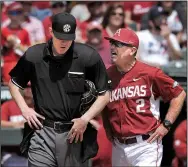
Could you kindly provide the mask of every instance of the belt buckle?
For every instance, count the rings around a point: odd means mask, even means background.
[[[126,144],[128,143],[126,143],[127,139],[125,136],[123,139],[123,143]]]
[[[60,125],[64,124],[61,122],[54,122],[54,130],[60,130]]]
[[[127,137],[126,139],[126,137],[122,137],[120,140],[118,139],[120,143],[126,144]]]
[[[129,137],[131,138],[123,137],[122,140],[123,140],[123,144],[127,144],[125,145],[129,144],[128,141],[129,140],[133,139],[134,138],[136,137]]]

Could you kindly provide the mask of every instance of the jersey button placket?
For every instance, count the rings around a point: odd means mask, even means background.
[[[120,123],[121,135],[123,135],[123,128],[122,130],[123,126],[123,121],[122,116],[123,110],[122,99],[119,99],[119,113]],[[121,84],[119,84],[119,88],[121,88]],[[121,81],[120,80],[120,82],[121,82]]]

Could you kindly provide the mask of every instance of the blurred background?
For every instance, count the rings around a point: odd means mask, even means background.
[[[153,66],[159,67],[167,74],[177,81],[187,92],[187,75],[186,71],[187,67],[187,1],[137,1],[127,2],[88,1],[90,2],[83,1],[79,2],[71,1],[7,1],[1,3],[1,46],[1,118],[1,167],[23,166],[27,166],[27,159],[21,156],[19,150],[19,145],[22,138],[22,129],[25,121],[18,107],[12,98],[8,89],[7,84],[10,78],[8,74],[29,46],[45,42],[51,38],[48,29],[51,25],[51,17],[55,14],[65,11],[74,15],[77,21],[76,40],[78,42],[85,43],[95,48],[99,53],[103,60],[107,69],[112,64],[110,58],[110,48],[109,43],[102,37],[107,36],[112,36],[118,28],[129,27],[137,32],[140,42],[140,47],[137,55],[137,59]],[[187,104],[186,100],[180,115],[170,131],[163,139],[164,151],[163,158],[161,166],[165,166],[182,167],[187,166],[187,131],[186,127],[187,113]],[[91,166],[96,167],[107,166],[111,167],[111,143],[107,140],[103,127],[98,134],[99,151],[97,156],[91,160]],[[31,94],[30,84],[22,93],[28,105],[33,108],[32,92]],[[163,120],[168,108],[169,104],[161,102],[161,119]],[[98,118],[99,122],[102,124],[101,118]]]

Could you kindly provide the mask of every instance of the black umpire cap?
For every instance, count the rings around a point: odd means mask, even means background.
[[[55,37],[59,39],[66,40],[75,40],[76,21],[76,20],[73,15],[72,15],[68,13],[64,12],[65,13],[60,13],[53,16],[52,17],[52,29]]]

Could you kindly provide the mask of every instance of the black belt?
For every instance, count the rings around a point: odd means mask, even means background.
[[[137,137],[132,137],[134,138],[117,138],[120,143],[127,144],[133,144],[138,142],[136,138]],[[141,135],[143,140],[147,140],[150,136],[149,134],[145,135]]]
[[[71,128],[73,124],[73,122],[66,122],[54,121],[45,119],[43,122],[43,125],[49,127],[50,127],[57,131],[65,131],[63,132],[68,131],[71,129]]]

